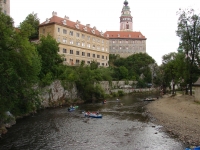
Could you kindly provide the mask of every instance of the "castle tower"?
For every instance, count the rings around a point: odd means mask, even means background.
[[[10,15],[10,0],[0,0],[0,5],[1,11],[7,15]]]
[[[120,21],[120,31],[132,31],[133,29],[132,25],[133,25],[132,19],[133,17],[131,15],[130,7],[128,5],[128,1],[126,0],[124,1],[124,5],[121,12]]]

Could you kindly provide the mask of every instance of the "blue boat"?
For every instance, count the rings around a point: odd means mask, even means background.
[[[79,106],[73,106],[75,107],[70,107],[69,106],[68,111],[71,112],[77,109],[78,107]]]
[[[187,148],[184,150],[200,150],[200,146],[196,146],[198,147],[191,148]]]
[[[72,108],[68,108],[69,113],[70,112],[75,110],[75,108],[73,106]]]

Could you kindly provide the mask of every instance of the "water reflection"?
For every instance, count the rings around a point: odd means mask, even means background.
[[[48,109],[40,112],[34,116],[27,117],[17,121],[17,124],[11,128],[7,134],[0,141],[0,150],[8,150],[10,149],[15,150],[66,150],[117,150],[139,150],[143,149],[148,150],[180,150],[184,149],[184,145],[179,141],[169,137],[165,132],[161,131],[161,127],[150,122],[148,117],[144,111],[144,106],[149,102],[143,102],[142,100],[144,96],[133,95],[129,95],[120,98],[120,102],[115,99],[108,99],[106,104],[98,103],[81,105],[78,110],[69,113],[66,108]],[[98,109],[103,116],[103,119],[87,118],[83,117],[82,111],[97,111]]]

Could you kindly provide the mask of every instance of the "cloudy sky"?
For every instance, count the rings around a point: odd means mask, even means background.
[[[179,39],[176,35],[177,23],[178,17],[176,13],[181,7],[182,9],[189,8],[194,8],[197,13],[199,13],[200,7],[200,0],[128,0],[131,11],[133,18],[133,31],[140,31],[147,39],[146,51],[150,56],[154,58],[159,66],[162,62],[162,56],[171,52],[176,52],[179,43]],[[119,19],[123,5],[124,0],[10,0],[10,9],[11,17],[14,19],[16,28],[31,12],[37,13],[41,23],[52,16],[52,12],[56,10],[58,17],[64,17],[65,15],[69,17],[71,21],[80,20],[82,25],[90,24],[91,27],[96,26],[98,30],[103,32],[110,31],[118,31],[120,26],[119,25]]]

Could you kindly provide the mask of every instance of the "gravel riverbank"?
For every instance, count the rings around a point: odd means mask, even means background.
[[[161,98],[155,101],[149,103],[146,107],[147,111],[150,115],[150,116],[154,118],[153,121],[158,124],[162,125],[170,134],[176,136],[182,141],[186,144],[193,145],[200,145],[200,104],[195,102],[194,103],[194,98],[193,96],[183,95],[177,95],[173,97],[170,96],[170,95],[166,95]]]

